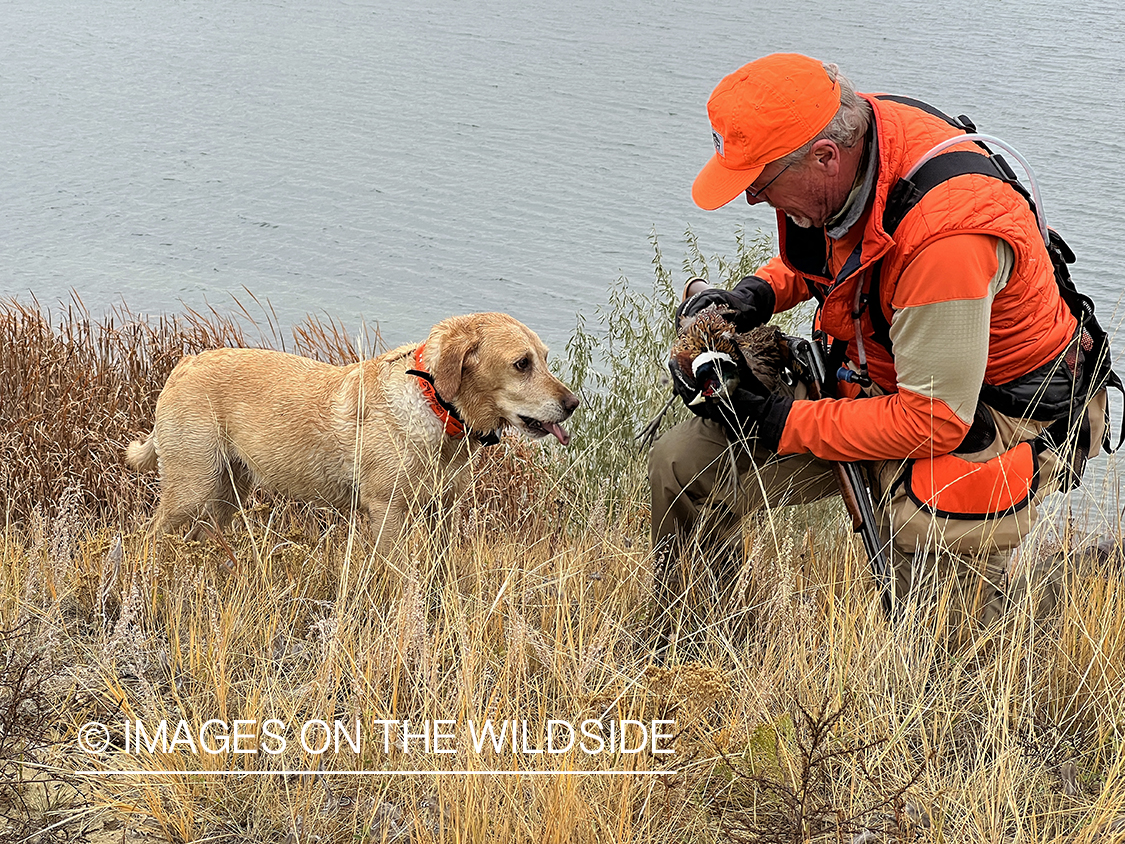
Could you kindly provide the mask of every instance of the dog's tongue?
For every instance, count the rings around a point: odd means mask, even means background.
[[[570,437],[569,433],[556,422],[542,421],[541,424],[544,429],[555,436],[560,443],[565,446],[569,443]]]

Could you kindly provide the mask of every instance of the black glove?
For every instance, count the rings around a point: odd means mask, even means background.
[[[740,387],[729,400],[706,401],[690,408],[700,415],[724,425],[733,440],[744,440],[755,436],[757,443],[776,453],[794,398],[773,394],[763,395]]]
[[[744,332],[766,323],[773,314],[776,298],[773,288],[765,281],[755,276],[746,276],[732,289],[708,288],[684,301],[677,310],[675,318],[675,328],[678,332],[681,319],[692,316],[710,305],[717,305],[731,309],[736,312],[729,318],[739,332]]]

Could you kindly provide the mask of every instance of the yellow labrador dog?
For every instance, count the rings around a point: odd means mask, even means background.
[[[149,529],[156,535],[172,532],[193,521],[209,519],[218,530],[227,524],[253,486],[262,486],[296,499],[366,512],[379,538],[377,547],[385,551],[400,537],[416,505],[445,504],[464,486],[468,461],[481,445],[495,442],[501,429],[513,428],[534,439],[553,434],[565,446],[570,436],[561,425],[579,405],[579,398],[547,370],[547,348],[530,328],[504,313],[483,313],[449,318],[435,325],[424,343],[401,347],[370,360],[339,367],[267,349],[218,349],[183,358],[172,371],[157,401],[154,428],[148,437],[127,447],[126,462],[140,471],[160,468],[160,503]],[[197,539],[203,531],[197,523],[189,536]]]

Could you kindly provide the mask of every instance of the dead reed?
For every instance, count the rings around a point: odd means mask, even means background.
[[[636,524],[587,518],[524,522],[520,533],[467,528],[449,545],[437,547],[419,526],[398,557],[383,559],[349,537],[349,524],[257,508],[225,546],[173,543],[155,560],[140,536],[74,528],[89,522],[78,512],[58,516],[22,539],[9,536],[0,554],[0,814],[14,819],[0,831],[27,841],[57,822],[56,840],[267,841],[697,842],[1086,842],[1119,840],[1108,831],[1125,810],[1122,740],[1125,637],[1122,573],[1102,566],[1076,572],[1069,600],[1048,626],[1031,625],[1017,613],[983,634],[973,649],[951,656],[936,648],[930,626],[888,629],[859,554],[844,531],[805,526],[779,557],[748,572],[749,631],[713,618],[689,655],[667,666],[652,663],[650,558]],[[673,756],[514,753],[511,744],[474,748],[467,723],[525,721],[533,749],[551,721],[588,719],[674,720]],[[127,748],[123,725],[246,720],[254,749],[266,742],[260,724],[272,716],[287,726],[288,747],[279,755],[192,752],[191,746]],[[313,754],[296,745],[295,727],[311,719],[362,724],[362,747]],[[110,747],[90,756],[77,747],[78,729],[91,720],[111,725]],[[422,724],[448,718],[450,756],[426,751]],[[564,772],[651,769],[655,774],[608,777]],[[307,774],[221,775],[213,772],[264,769]],[[140,771],[132,774],[76,774],[90,769]],[[384,772],[361,777],[333,773],[344,769]],[[412,722],[413,747],[400,725]]]
[[[362,333],[354,340],[340,322],[313,317],[296,327],[287,341],[270,311],[251,297],[260,312],[257,320],[240,302],[234,314],[188,312],[172,316],[144,317],[121,305],[99,319],[93,319],[79,298],[52,311],[36,302],[0,301],[0,486],[5,524],[26,525],[36,508],[50,519],[65,496],[75,498],[82,511],[98,518],[112,517],[125,524],[133,515],[150,511],[154,489],[123,464],[123,447],[150,427],[157,397],[170,371],[183,356],[222,346],[263,346],[292,351],[336,364],[354,361],[382,346],[377,334]]]

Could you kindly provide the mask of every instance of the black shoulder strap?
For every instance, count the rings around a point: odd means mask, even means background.
[[[988,176],[1008,183],[1012,181],[991,156],[969,150],[945,152],[925,162],[910,179],[899,179],[889,194],[883,217],[883,227],[892,236],[909,211],[932,189],[956,176],[974,174]]]
[[[931,189],[959,175],[978,174],[998,179],[1010,185],[1022,195],[1035,212],[1034,205],[1030,197],[1001,156],[994,154],[982,143],[978,143],[984,154],[970,150],[956,150],[938,155],[923,164],[910,179],[900,179],[889,192],[882,222],[885,231],[892,236],[905,217]],[[889,334],[890,324],[882,308],[879,287],[882,260],[872,268],[867,302],[875,340],[893,357],[892,343]],[[933,106],[912,98],[880,94],[877,99],[889,101],[919,109],[946,122],[951,126],[967,133],[976,132],[976,125],[965,115],[953,118]]]
[[[956,118],[951,117],[935,107],[922,101],[908,97],[886,94],[882,94],[875,97],[882,101],[888,101],[903,105],[907,105],[923,111],[946,122],[952,126],[968,133],[976,132],[976,126],[967,116],[961,115]]]
[[[945,152],[925,162],[910,179],[899,179],[889,193],[883,217],[883,229],[892,236],[906,216],[930,190],[959,175],[977,174],[995,178],[1011,185],[1025,197],[1034,212],[1034,206],[1023,187],[1006,173],[1003,167],[994,160],[998,157],[967,150]],[[874,337],[893,358],[893,350],[889,332],[890,324],[882,308],[879,288],[882,263],[882,259],[872,268],[867,298]]]

